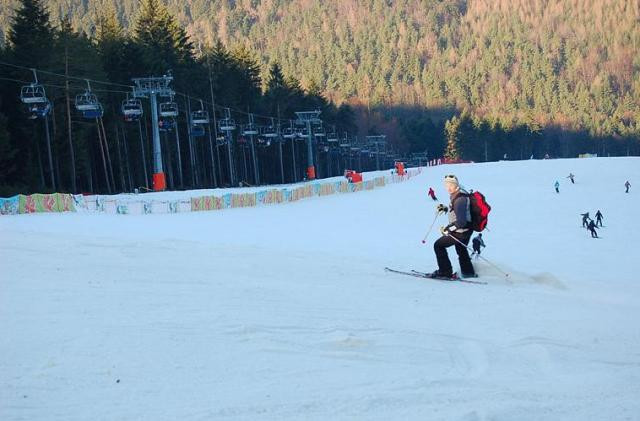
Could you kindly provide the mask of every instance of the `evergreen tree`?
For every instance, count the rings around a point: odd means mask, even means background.
[[[95,40],[101,63],[110,81],[121,83],[131,83],[131,71],[135,68],[129,60],[127,49],[129,40],[117,18],[115,9],[111,7],[106,9],[97,17],[96,32]]]
[[[268,74],[264,100],[266,105],[265,111],[272,115],[280,114],[281,115],[290,115],[294,112],[289,102],[293,93],[288,89],[281,67],[277,63],[273,63],[271,66]]]
[[[207,48],[203,57],[201,58],[200,63],[204,65],[211,74],[211,82],[213,86],[214,96],[218,104],[236,105],[233,101],[235,90],[234,82],[237,78],[235,74],[236,70],[229,52],[223,44],[218,40],[212,48]]]
[[[456,160],[460,159],[461,153],[459,149],[459,144],[458,140],[460,123],[460,120],[456,115],[449,120],[445,124],[445,130],[447,142],[446,149],[444,155],[446,159],[452,160]]]
[[[12,18],[8,34],[10,57],[14,63],[32,67],[47,68],[51,55],[50,43],[53,38],[53,30],[49,18],[49,12],[41,0],[21,0],[19,8],[15,10],[15,14]]]
[[[260,67],[254,55],[249,49],[244,46],[239,46],[231,52],[232,63],[235,71],[234,73],[235,77],[233,81],[237,97],[237,102],[245,107],[249,107],[250,110],[256,110],[260,103],[261,93],[261,86]]]
[[[184,68],[193,63],[193,46],[184,29],[178,25],[177,21],[169,12],[166,6],[158,0],[142,0],[140,11],[135,24],[134,37],[136,42],[141,48],[141,54],[145,65],[149,74],[160,75],[165,74],[169,70],[173,70],[175,75],[181,75]]]

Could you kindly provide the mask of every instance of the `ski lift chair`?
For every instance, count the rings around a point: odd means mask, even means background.
[[[138,99],[126,99],[122,101],[121,110],[122,114],[126,117],[134,118],[142,116],[143,112],[142,102]]]
[[[161,117],[177,117],[178,115],[178,107],[176,102],[170,101],[172,102],[168,102],[160,103],[160,109],[159,113]]]
[[[81,94],[76,96],[75,101],[75,105],[76,109],[82,112],[89,111],[98,111],[102,108],[96,96],[88,90]]]
[[[46,95],[45,90],[43,86],[35,83],[21,87],[21,93],[20,97],[22,102],[26,104],[31,104],[44,103],[48,102]]]
[[[197,125],[208,124],[209,122],[209,118],[208,111],[204,110],[196,110],[198,111],[193,111],[192,114],[191,121],[192,119],[192,124]]]
[[[258,128],[252,123],[250,123],[245,126],[243,131],[243,135],[249,136],[258,135],[259,133]]]
[[[221,119],[218,125],[219,125],[219,131],[222,132],[232,131],[236,129],[236,125],[234,119],[225,118]]]

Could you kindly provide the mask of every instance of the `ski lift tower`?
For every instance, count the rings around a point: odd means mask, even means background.
[[[366,137],[367,141],[370,145],[375,145],[376,155],[376,170],[380,171],[380,162],[379,158],[381,153],[380,150],[380,146],[383,146],[386,151],[386,135],[374,135]]]
[[[318,118],[321,112],[322,111],[316,110],[314,111],[308,111],[296,112],[298,119],[298,123],[302,123],[306,124],[307,132],[307,154],[308,158],[307,175],[307,180],[314,180],[316,176],[315,171],[313,155],[313,145],[312,147],[313,139],[312,124],[318,124],[322,121]]]
[[[161,147],[159,130],[158,105],[157,96],[171,98],[175,93],[170,89],[169,85],[173,78],[170,74],[160,77],[132,78],[135,85],[133,93],[135,98],[150,98],[151,102],[152,118],[153,148],[154,165],[153,184],[154,191],[161,191],[166,189],[166,184],[165,175],[163,171]]]

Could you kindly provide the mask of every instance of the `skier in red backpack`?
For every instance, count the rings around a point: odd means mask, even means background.
[[[447,175],[444,179],[444,184],[446,189],[450,195],[450,205],[448,208],[441,204],[437,208],[438,212],[445,213],[449,212],[449,225],[441,228],[442,235],[434,244],[434,249],[438,264],[438,269],[430,275],[434,277],[449,278],[453,278],[453,269],[446,250],[449,246],[454,246],[458,255],[462,277],[476,277],[475,271],[470,258],[467,247],[473,233],[471,215],[471,209],[469,196],[467,192],[461,189],[456,175]]]
[[[435,193],[433,189],[433,188],[430,187],[428,193],[428,194],[432,199],[433,201],[437,201],[437,196],[436,198]]]

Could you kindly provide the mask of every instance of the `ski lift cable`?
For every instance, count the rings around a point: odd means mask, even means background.
[[[84,82],[88,80],[93,83],[125,87],[133,89],[133,85],[128,85],[112,82],[90,79],[79,77],[61,74],[45,70],[13,64],[8,62],[0,61],[0,65],[4,65],[25,70],[33,71],[35,70],[39,73],[52,75],[66,79],[70,79],[79,80]]]
[[[28,84],[26,85],[33,83],[33,81],[26,81],[17,79],[2,77],[0,77],[0,80],[2,80],[14,82],[22,84]],[[46,87],[50,87],[63,89],[66,87],[62,86],[56,85],[51,84],[39,83],[37,84]]]
[[[244,115],[248,117],[250,114],[261,119],[265,119],[269,121],[273,119],[276,121],[288,123],[289,119],[279,118],[258,114],[245,111],[235,108],[226,106],[222,104],[212,104],[211,102],[177,91],[175,91],[175,94],[186,98],[188,97],[197,102],[201,102],[221,111],[228,109],[238,114]]]
[[[23,80],[4,77],[0,77],[0,80],[9,81],[27,85],[33,83],[33,81],[27,81]],[[105,89],[92,89],[93,92],[102,92],[111,93],[126,94],[131,92],[129,91],[113,90]],[[45,86],[43,87],[62,89],[66,89],[66,86],[52,84],[50,83],[44,83],[38,82],[38,85]],[[84,90],[84,87],[75,87],[75,86],[70,89],[75,90]]]

